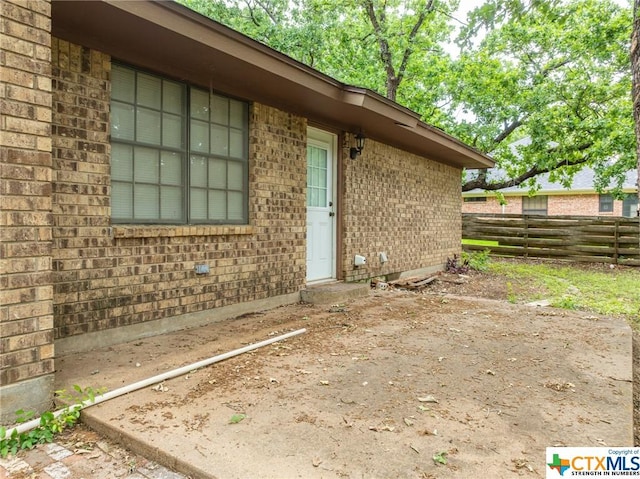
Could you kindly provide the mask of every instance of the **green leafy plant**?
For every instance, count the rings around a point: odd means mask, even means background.
[[[575,297],[569,295],[565,295],[560,298],[556,300],[552,304],[553,306],[564,309],[575,310],[579,308],[578,302]]]
[[[445,451],[444,451],[436,453],[433,457],[433,461],[437,464],[447,465],[447,460],[446,458],[447,452]]]
[[[90,387],[84,389],[74,384],[73,388],[78,395],[69,394],[64,390],[56,391],[56,395],[64,402],[72,404],[62,409],[58,414],[50,411],[44,412],[40,417],[39,424],[31,430],[20,433],[14,428],[9,435],[6,428],[0,426],[0,457],[4,458],[10,455],[15,455],[19,450],[30,449],[39,444],[52,442],[55,435],[60,433],[66,429],[74,426],[78,421],[80,417],[81,404],[95,402],[96,395],[104,393],[107,389],[103,388],[96,390]],[[26,411],[21,409],[16,412],[16,424],[23,424],[33,419],[36,414],[32,411]]]
[[[462,252],[462,260],[472,269],[482,272],[488,271],[490,260],[490,249],[486,249],[482,251],[466,252]]]

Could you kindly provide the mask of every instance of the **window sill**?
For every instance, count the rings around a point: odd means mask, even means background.
[[[254,227],[250,225],[195,225],[173,226],[151,225],[118,225],[111,228],[113,238],[135,238],[158,237],[180,237],[203,236],[236,235],[246,235],[254,233]]]

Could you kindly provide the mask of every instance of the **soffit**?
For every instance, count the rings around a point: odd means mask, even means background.
[[[72,1],[54,0],[52,4],[52,32],[54,36],[110,54],[115,59],[226,94],[272,106],[307,118],[312,122],[355,133],[361,131],[369,138],[455,167],[484,168],[494,165],[491,159],[441,131],[420,121],[417,114],[368,90],[345,85],[266,46],[173,2],[103,0],[99,1]]]

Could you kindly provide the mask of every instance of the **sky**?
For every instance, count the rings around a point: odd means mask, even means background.
[[[467,12],[481,3],[476,0],[461,0],[459,7],[455,16],[463,21],[466,17]]]

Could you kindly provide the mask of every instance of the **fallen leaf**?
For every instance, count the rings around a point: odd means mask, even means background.
[[[74,449],[74,453],[77,454],[86,454],[92,452],[92,450],[90,449],[81,448],[79,449]]]
[[[164,383],[161,383],[151,389],[158,392],[165,392],[169,390],[165,385],[164,387]]]
[[[576,392],[575,391],[575,386],[573,383],[569,382],[548,382],[544,384],[545,389],[546,388],[552,389],[559,392],[570,391]]]
[[[422,397],[418,397],[418,401],[420,402],[429,403],[438,403],[438,401],[435,397],[431,395],[429,395]]]
[[[110,445],[106,442],[102,441],[98,441],[97,443],[96,441],[96,446],[100,449],[106,453],[110,453],[111,449]]]
[[[446,454],[448,453],[445,451],[437,453],[433,456],[434,463],[439,464],[446,465],[447,463]]]
[[[230,424],[237,424],[244,420],[246,417],[246,415],[244,414],[233,414],[229,421]]]
[[[516,469],[526,469],[530,471],[528,472],[534,472],[533,467],[529,464],[527,459],[519,458],[517,459],[512,459],[511,462],[515,464],[514,465]]]
[[[396,429],[394,427],[386,425],[382,426],[369,426],[369,430],[371,430],[376,432],[380,432],[387,431],[392,432]]]

